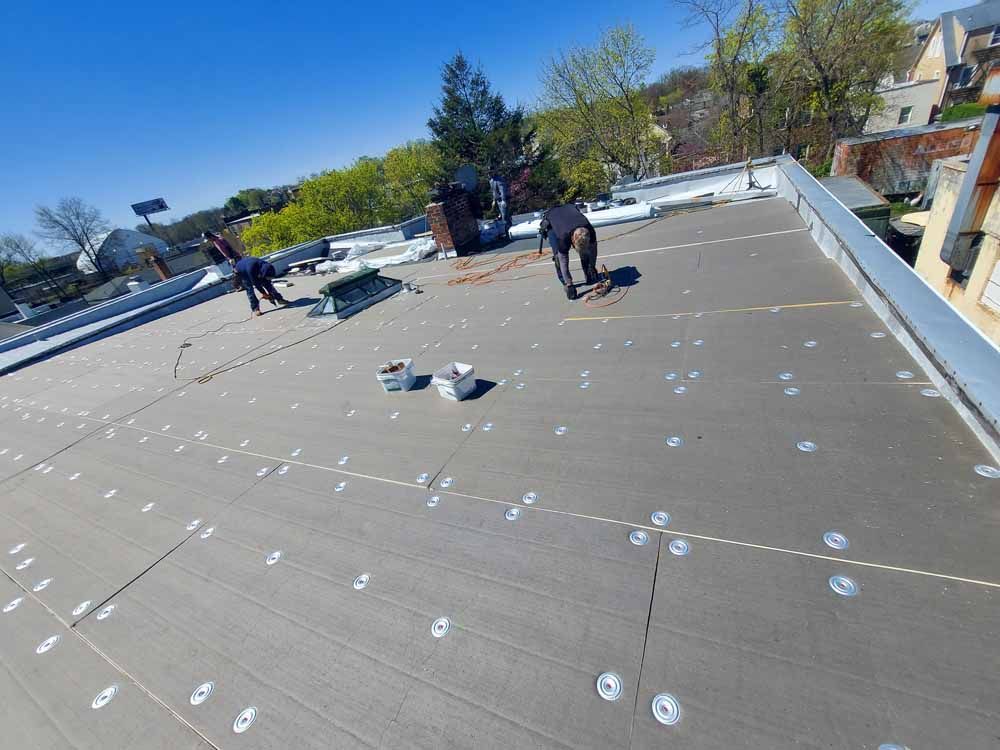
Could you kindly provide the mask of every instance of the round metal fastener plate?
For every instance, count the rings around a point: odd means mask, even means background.
[[[623,688],[621,679],[618,674],[611,672],[604,672],[598,676],[596,683],[597,691],[601,698],[608,701],[614,701],[618,700],[622,693]]]
[[[210,696],[214,690],[214,682],[208,681],[195,688],[190,697],[189,701],[192,706],[196,706],[205,702]]]
[[[669,514],[663,511],[655,511],[650,515],[651,520],[654,525],[664,527],[668,525],[670,520]]]
[[[450,619],[446,617],[439,617],[432,623],[431,630],[432,637],[439,638],[444,637],[449,631],[451,627]]]
[[[829,578],[829,586],[834,592],[842,596],[849,597],[855,596],[858,592],[858,586],[852,579],[846,576],[839,575],[835,575]]]
[[[233,732],[239,734],[245,732],[255,721],[257,713],[256,707],[249,707],[241,711],[234,721],[233,726]]]
[[[642,546],[647,544],[649,540],[648,534],[644,531],[639,529],[635,529],[629,533],[629,540],[633,545]]]
[[[660,723],[666,725],[675,725],[680,720],[680,707],[676,698],[672,695],[668,693],[662,693],[655,696],[652,701],[651,707],[654,718]]]
[[[117,694],[119,690],[118,685],[113,684],[101,691],[92,701],[92,709],[99,709],[107,705]]]

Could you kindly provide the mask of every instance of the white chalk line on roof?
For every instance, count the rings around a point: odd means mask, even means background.
[[[672,245],[646,249],[607,254],[599,254],[598,259],[616,257],[701,246],[722,243],[755,239],[801,232],[809,232],[807,227],[776,231],[772,232],[724,238]],[[468,271],[457,271],[455,272],[422,276],[417,276],[413,280],[418,282],[428,279],[448,277],[464,275]],[[550,260],[545,260],[529,264],[525,268],[549,264]],[[503,261],[505,253],[499,253],[495,256],[499,263]],[[579,264],[579,260],[573,257],[570,261]]]
[[[709,240],[630,251],[607,254],[599,254],[598,259],[602,258],[619,257],[637,254],[641,254],[699,246],[767,237],[802,232],[809,232],[808,228],[796,228],[798,229],[781,230],[765,233],[728,238]],[[538,261],[525,267],[530,267],[546,263],[546,261]]]
[[[728,313],[733,313],[810,308],[847,305],[852,304],[856,300],[841,300],[839,301],[824,301],[804,303],[783,304],[700,311],[679,312],[652,314],[612,315],[579,316],[567,317],[563,320],[572,321],[597,320],[601,321],[642,318],[687,317],[693,316]]]
[[[843,565],[851,565],[909,574],[1000,589],[1000,583],[935,572],[833,556],[683,531],[675,528],[667,529],[615,519],[532,505],[522,506],[522,512],[528,509],[576,518],[619,525],[632,529],[639,528],[649,531],[754,549],[834,562]],[[296,460],[292,458],[278,457],[198,440],[112,421],[107,421],[89,417],[82,417],[92,421],[145,433],[231,453],[236,453],[275,462],[302,467],[424,491],[432,489],[427,485],[409,482]],[[512,503],[507,500],[502,500],[435,488],[435,493],[511,507]]]

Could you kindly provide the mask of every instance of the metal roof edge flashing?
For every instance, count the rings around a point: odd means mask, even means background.
[[[115,316],[114,309],[122,307],[122,312],[143,308],[158,301],[171,299],[194,289],[205,277],[212,267],[207,267],[194,270],[174,276],[137,292],[130,292],[87,307],[34,328],[27,332],[0,342],[0,353],[61,334]],[[170,292],[174,287],[181,287],[178,292]]]
[[[952,404],[994,457],[1000,459],[1000,350],[967,319],[901,259],[793,158],[778,157],[776,173],[778,193],[792,204],[808,227],[813,239],[826,255],[836,261],[893,334],[928,373],[938,389]]]
[[[728,164],[651,178],[623,185],[616,185],[611,188],[612,194],[617,195],[650,188],[692,181],[701,178],[741,172],[746,166],[746,161]],[[754,168],[764,167],[776,164],[781,157],[772,157],[753,158],[752,163]]]
[[[118,333],[190,307],[226,293],[232,288],[227,277],[201,284],[195,284],[175,294],[155,299],[144,305],[131,307],[118,314],[79,325],[48,336],[36,335],[18,346],[0,352],[0,375],[4,375],[59,353]],[[23,352],[19,358],[16,354],[18,347],[44,343],[49,345]],[[204,278],[207,269],[197,269],[189,274],[202,273]],[[135,293],[133,299],[149,290]],[[3,356],[9,352],[14,352],[16,356]],[[44,326],[34,330],[40,334]],[[31,336],[30,332],[19,337]],[[52,322],[57,324],[65,319]],[[110,302],[124,299],[120,297]]]

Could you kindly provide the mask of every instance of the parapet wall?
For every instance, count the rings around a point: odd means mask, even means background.
[[[904,262],[865,225],[791,157],[778,157],[776,179],[778,193],[794,206],[822,251],[838,263],[889,329],[925,369],[941,393],[948,398],[994,456],[1000,458],[1000,350],[967,319]]]

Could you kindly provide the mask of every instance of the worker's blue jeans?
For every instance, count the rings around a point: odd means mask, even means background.
[[[282,299],[281,295],[277,291],[274,287],[270,279],[275,276],[276,271],[271,263],[265,263],[261,268],[261,275],[252,278],[249,274],[241,274],[240,279],[248,298],[252,311],[259,311],[259,301],[254,292],[254,287],[264,296],[270,297],[271,299],[276,301]]]

